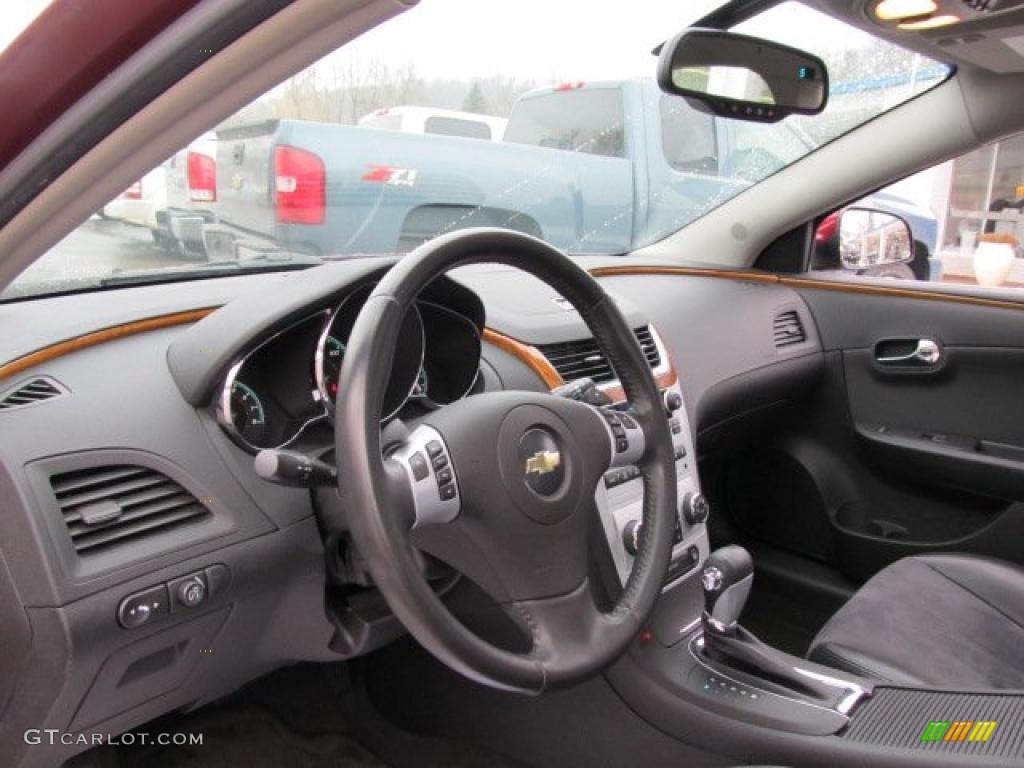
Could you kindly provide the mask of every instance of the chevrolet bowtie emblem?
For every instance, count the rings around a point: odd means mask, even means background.
[[[526,474],[535,473],[539,475],[543,475],[551,472],[560,466],[561,460],[560,453],[556,451],[539,451],[526,460]]]

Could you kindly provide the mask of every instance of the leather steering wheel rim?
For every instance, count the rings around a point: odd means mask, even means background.
[[[380,281],[364,305],[351,332],[339,378],[339,394],[335,412],[335,447],[341,497],[346,507],[351,534],[375,582],[398,619],[429,652],[461,674],[492,687],[528,693],[578,683],[606,667],[625,651],[652,610],[660,592],[671,551],[676,508],[676,477],[672,443],[657,386],[630,327],[598,282],[565,254],[537,238],[503,229],[472,229],[435,238],[399,261]],[[642,526],[632,572],[612,610],[587,609],[593,597],[586,571],[578,585],[580,551],[586,558],[586,529],[598,520],[593,496],[606,468],[615,460],[616,442],[596,408],[548,394],[505,392],[475,395],[424,417],[424,425],[444,436],[460,494],[458,519],[439,523],[419,519],[412,477],[400,462],[382,456],[380,417],[383,397],[402,320],[422,289],[453,268],[478,263],[498,263],[521,269],[541,279],[574,305],[618,375],[630,406],[630,415],[642,431],[643,452],[636,461],[644,486]],[[448,532],[461,527],[458,540],[477,553],[483,580],[495,574],[493,593],[533,634],[534,648],[528,653],[516,653],[490,644],[456,621],[421,574],[414,540],[432,532]],[[509,426],[521,423],[546,432],[559,441],[566,464],[563,488],[578,488],[574,496],[543,497],[520,489],[509,435],[522,442],[525,438]],[[532,514],[534,501],[541,512],[554,511],[552,520]],[[530,542],[531,551],[517,552],[516,541]],[[505,573],[487,574],[500,566],[507,566]],[[606,460],[599,451],[612,449]]]

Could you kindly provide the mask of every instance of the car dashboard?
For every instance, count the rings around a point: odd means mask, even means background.
[[[344,496],[336,488],[302,489],[268,483],[254,471],[254,454],[284,447],[333,460],[332,410],[346,341],[362,303],[393,260],[370,258],[330,263],[301,272],[233,277],[0,305],[0,320],[27,333],[0,345],[0,508],[0,619],[7,651],[0,660],[0,717],[11,734],[32,727],[119,732],[167,712],[200,706],[285,663],[347,659],[381,646],[405,632],[369,580],[346,533]],[[823,353],[811,317],[799,296],[787,287],[678,271],[674,276],[597,260],[583,263],[600,278],[633,329],[663,394],[676,450],[679,510],[676,540],[661,602],[668,606],[651,628],[658,642],[671,643],[694,615],[695,572],[707,553],[706,514],[698,472],[698,450],[725,446],[745,414],[800,395],[820,374]],[[485,265],[458,270],[427,287],[406,319],[386,392],[380,394],[383,431],[410,429],[439,407],[479,392],[512,389],[547,392],[587,375],[610,402],[622,406],[623,390],[578,314],[547,285],[515,269]],[[634,470],[610,471],[594,499],[605,546],[599,559],[609,593],[621,588],[631,568],[629,536],[639,518],[644,490]],[[776,320],[791,312],[803,328],[798,344],[777,345]],[[458,575],[435,563],[426,574],[441,596],[458,585]],[[34,751],[25,758],[47,765],[55,758]]]

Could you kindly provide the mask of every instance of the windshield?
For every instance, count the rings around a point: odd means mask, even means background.
[[[949,73],[946,67],[868,35],[793,1],[777,5],[737,29],[807,50],[826,60],[831,76],[829,107],[819,116],[794,116],[776,124],[745,123],[713,117],[656,88],[653,48],[721,3],[635,0],[625,15],[619,5],[570,0],[551,3],[538,0],[427,0],[298,73],[149,171],[25,271],[2,295],[11,298],[149,281],[182,280],[241,270],[300,268],[326,259],[407,252],[438,234],[475,226],[507,227],[541,237],[571,254],[623,255],[663,238],[831,140],[938,83]]]

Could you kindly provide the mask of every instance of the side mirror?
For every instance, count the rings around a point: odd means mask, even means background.
[[[824,110],[828,96],[828,74],[824,62],[816,56],[773,42],[716,29],[693,28],[685,30],[662,46],[659,55],[657,78],[660,88],[665,92],[683,96],[695,108],[724,117],[761,122],[776,122],[792,114],[817,114]]]
[[[910,262],[914,256],[914,244],[910,227],[905,220],[893,214],[871,209],[854,207],[843,210],[839,217],[838,228],[838,244],[840,263],[845,270],[861,270],[874,266]]]

